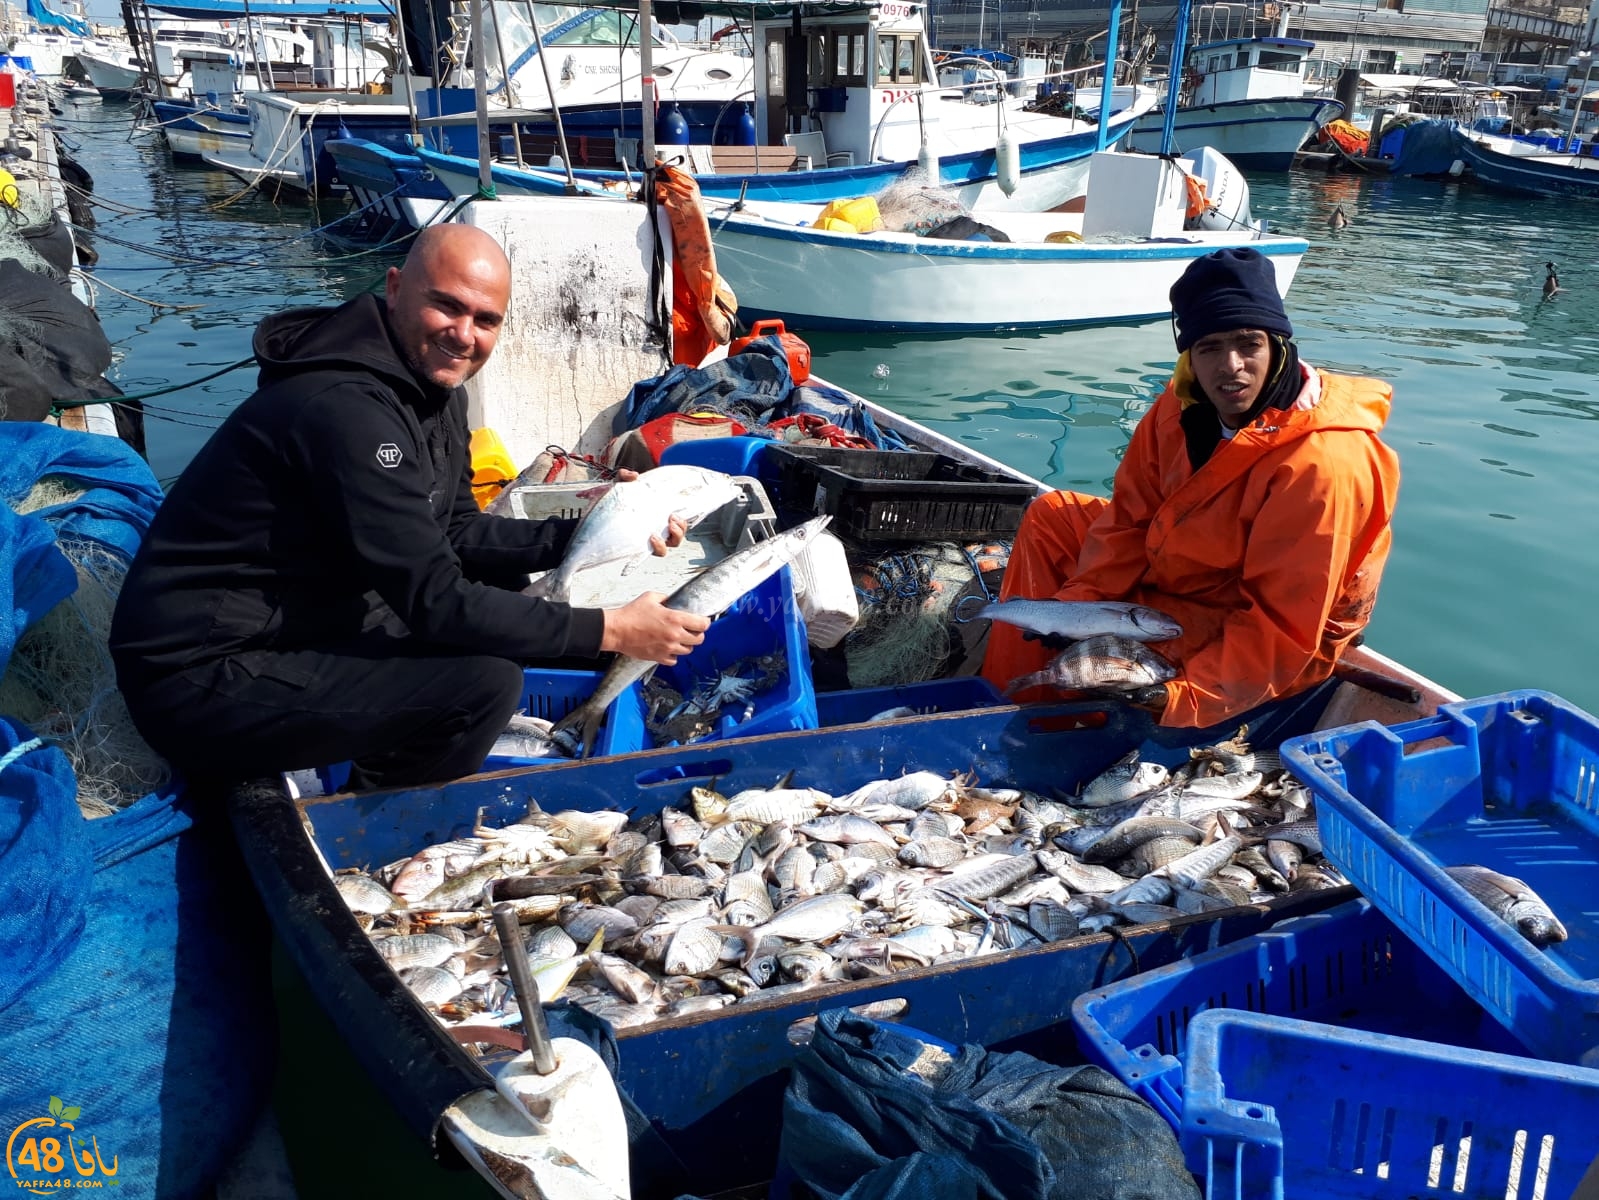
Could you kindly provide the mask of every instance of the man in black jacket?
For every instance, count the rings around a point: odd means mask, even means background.
[[[165,499],[124,582],[110,637],[119,682],[136,725],[150,744],[190,777],[237,778],[351,760],[353,788],[418,784],[476,771],[522,696],[521,662],[616,652],[669,664],[703,640],[704,618],[667,609],[655,593],[610,610],[582,609],[529,597],[497,584],[559,563],[575,520],[522,521],[483,515],[472,500],[464,383],[489,359],[510,300],[510,266],[494,238],[472,226],[448,225],[422,231],[402,267],[389,270],[384,300],[367,294],[333,309],[295,309],[264,319],[253,342],[261,368],[258,387],[202,448]]]

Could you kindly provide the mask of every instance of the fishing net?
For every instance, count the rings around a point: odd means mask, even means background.
[[[76,774],[78,805],[87,818],[107,815],[160,788],[171,776],[166,762],[148,747],[135,729],[117,685],[108,646],[110,624],[127,566],[118,554],[99,543],[84,539],[58,540],[60,550],[74,566],[78,582],[76,590],[29,629],[18,642],[0,680],[0,710],[28,724],[36,733],[57,743],[67,755]],[[46,475],[13,508],[20,514],[75,500],[84,490],[71,481]]]
[[[878,210],[886,230],[924,234],[959,217],[970,216],[970,212],[956,197],[953,192],[932,185],[921,167],[913,167],[900,176],[888,189],[877,197]]]
[[[998,581],[1009,556],[1008,542],[981,544],[929,543],[867,561],[856,568],[856,586],[861,608],[861,621],[843,643],[850,684],[856,687],[890,686],[970,673],[979,665],[986,640],[986,622],[967,623],[981,603],[997,595]]]
[[[49,223],[54,213],[47,196],[34,188],[19,190],[17,206],[0,205],[0,260],[15,259],[30,271],[47,275],[54,275],[54,267],[38,250],[32,237],[25,235],[24,230],[33,231]]]

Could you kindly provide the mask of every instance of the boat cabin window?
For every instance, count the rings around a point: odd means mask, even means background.
[[[1302,60],[1297,54],[1261,49],[1259,53],[1259,66],[1265,69],[1290,72],[1296,72]]]
[[[1231,69],[1233,63],[1231,54],[1210,56],[1205,72],[1212,73]]]
[[[915,35],[879,34],[877,41],[877,69],[876,82],[880,84],[920,82],[920,56],[919,38]]]
[[[830,86],[865,86],[867,81],[866,44],[867,38],[866,27],[862,26],[836,27],[830,31],[824,77]]]

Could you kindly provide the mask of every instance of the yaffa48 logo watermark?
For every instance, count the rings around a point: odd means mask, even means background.
[[[48,1105],[48,1115],[23,1121],[12,1130],[6,1144],[6,1167],[19,1188],[40,1194],[66,1188],[97,1188],[117,1185],[118,1158],[113,1154],[107,1164],[94,1134],[84,1135],[76,1126],[81,1111],[78,1106],[65,1104],[59,1097],[51,1096]]]

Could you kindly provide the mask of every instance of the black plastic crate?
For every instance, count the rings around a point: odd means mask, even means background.
[[[961,463],[947,456],[926,452],[876,451],[774,445],[768,450],[776,478],[779,506],[793,513],[833,515],[832,531],[855,542],[958,541],[1014,535],[1035,492],[1033,484],[1009,480],[1002,474]]]

